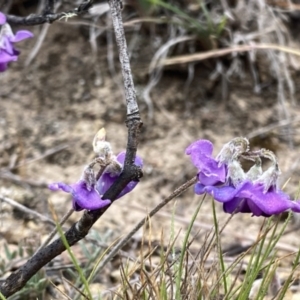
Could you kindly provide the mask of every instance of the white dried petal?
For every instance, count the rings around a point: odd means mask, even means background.
[[[100,157],[105,158],[109,158],[112,154],[112,149],[110,143],[105,141],[106,136],[106,132],[104,128],[101,128],[97,133],[94,138],[93,143],[93,149],[96,154]]]
[[[281,173],[280,168],[279,170],[278,164],[275,164],[267,169],[258,179],[253,182],[255,183],[259,183],[263,184],[264,188],[264,193],[265,193],[271,188],[269,187],[274,187],[276,190],[278,187],[278,179]]]
[[[113,176],[119,175],[120,174],[122,170],[122,166],[116,159],[116,157],[113,157],[111,160],[111,162],[107,167],[105,170],[105,173],[108,173],[112,175]]]
[[[219,164],[225,163],[225,164],[229,162],[238,158],[241,154],[246,152],[249,151],[249,140],[243,137],[237,137],[232,140],[224,145],[220,152],[217,156],[216,159],[221,163]]]
[[[252,182],[256,180],[261,176],[263,172],[260,158],[258,158],[255,163],[249,170],[246,174],[246,178]]]
[[[82,179],[86,184],[87,189],[90,191],[92,190],[96,183],[96,180],[93,168],[92,168],[89,166],[87,166],[84,170],[83,172]]]
[[[231,182],[235,187],[240,183],[246,179],[246,177],[245,173],[240,164],[239,161],[235,160],[228,163],[228,170],[227,179],[231,181]]]

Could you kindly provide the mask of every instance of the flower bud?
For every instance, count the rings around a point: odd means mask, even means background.
[[[106,136],[106,132],[104,128],[103,128],[99,130],[95,136],[93,142],[93,149],[96,154],[100,157],[105,158],[105,159],[110,157],[112,155],[112,151],[110,143],[105,141]]]
[[[256,181],[253,182],[258,183],[259,183],[263,184],[264,188],[264,193],[265,193],[272,187],[276,189],[278,188],[278,179],[281,173],[280,169],[279,168],[275,154],[272,151],[264,149],[261,149],[260,154],[261,156],[270,159],[272,162],[274,164],[270,167],[264,172],[262,174]]]

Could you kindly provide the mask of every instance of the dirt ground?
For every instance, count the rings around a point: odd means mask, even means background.
[[[71,206],[70,196],[61,192],[50,192],[45,186],[50,183],[60,181],[72,183],[79,179],[82,169],[93,158],[92,141],[95,134],[101,127],[105,127],[110,142],[116,154],[126,147],[125,107],[116,49],[107,46],[108,34],[98,38],[98,53],[94,53],[90,46],[87,26],[75,24],[71,22],[55,22],[49,30],[40,50],[29,65],[25,67],[25,62],[36,42],[36,38],[19,46],[22,51],[19,61],[11,64],[8,71],[0,75],[0,192],[30,208],[51,217],[48,203],[52,203],[58,216],[62,216]],[[281,185],[290,179],[284,190],[291,196],[295,197],[300,176],[299,154],[300,140],[299,121],[300,105],[298,100],[300,93],[297,83],[299,79],[299,70],[293,70],[293,79],[296,85],[295,104],[287,97],[285,104],[292,120],[297,120],[288,126],[279,126],[284,119],[282,115],[282,106],[277,99],[277,85],[271,80],[259,94],[254,94],[251,74],[246,72],[245,77],[228,82],[228,97],[222,97],[222,82],[210,80],[216,61],[211,60],[196,64],[194,77],[188,89],[186,83],[188,74],[186,66],[176,66],[166,69],[160,81],[151,93],[154,108],[153,116],[149,118],[149,108],[141,95],[149,80],[147,69],[152,57],[151,39],[143,38],[141,31],[141,38],[132,51],[132,69],[142,117],[144,123],[138,153],[144,160],[144,176],[134,191],[115,203],[94,226],[108,244],[127,232],[149,211],[176,188],[195,175],[195,170],[185,153],[185,149],[191,142],[202,138],[209,139],[215,144],[215,155],[220,149],[222,144],[238,136],[251,136],[250,142],[253,148],[264,147],[276,152],[282,173]],[[1,244],[16,245],[20,243],[38,245],[50,231],[50,227],[33,217],[20,212],[7,204],[1,202]],[[246,245],[254,241],[263,219],[246,215],[235,215],[222,234],[224,248],[233,244]],[[179,246],[192,214],[200,199],[191,189],[177,199],[175,217],[175,231],[182,231],[177,241]],[[152,219],[152,240],[159,240],[163,228],[165,237],[170,235],[173,202]],[[199,247],[201,239],[213,223],[211,200],[207,199],[202,207],[192,233],[201,232],[194,247]],[[279,255],[285,255],[298,249],[300,245],[299,230],[295,230],[280,240]],[[223,212],[221,205],[217,204],[217,213],[221,225],[230,217]],[[82,212],[73,214],[68,224],[78,220]],[[290,260],[281,266],[287,273],[291,265]],[[257,132],[270,125],[275,125],[261,133]],[[36,27],[33,30],[37,38],[40,28]],[[294,219],[289,228],[298,223]],[[108,60],[108,54],[113,55],[113,60]]]

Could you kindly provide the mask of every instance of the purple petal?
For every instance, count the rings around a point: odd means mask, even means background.
[[[254,216],[263,216],[267,217],[281,213],[289,209],[300,210],[300,205],[297,206],[294,202],[289,199],[288,195],[279,190],[279,192],[271,188],[268,192],[264,193],[264,189],[263,185],[254,185],[249,182],[243,182],[235,191],[231,191],[231,195],[229,192],[226,199],[222,196],[222,192],[225,193],[227,189],[224,187],[220,188],[219,192],[214,194],[214,196],[217,201],[224,202],[226,201],[223,206],[225,212],[233,213],[234,211],[237,212],[247,213],[251,211]],[[229,196],[233,196],[232,199],[228,201]],[[212,190],[210,187],[208,190]]]
[[[223,166],[220,167],[223,169],[219,170],[218,171],[218,167],[212,165],[211,170],[206,170],[208,169],[199,172],[198,174],[198,178],[200,182],[206,185],[214,185],[218,184],[223,183],[225,182],[226,174],[226,168]]]
[[[73,188],[70,186],[64,183],[60,183],[61,182],[57,183],[53,183],[48,185],[48,188],[53,191],[56,191],[61,190],[67,193],[71,193],[73,192]]]
[[[230,201],[223,204],[223,208],[224,212],[232,214],[235,213],[251,213],[255,216],[259,216],[270,217],[271,215],[265,213],[251,201],[247,201],[247,199],[239,198],[235,197],[237,198],[234,198]]]
[[[194,187],[194,191],[196,194],[201,195],[205,193],[206,192],[205,188],[206,186],[200,183],[196,183]]]
[[[7,63],[11,61],[17,61],[18,57],[17,55],[11,55],[7,53],[7,52],[0,49],[0,64],[3,63]]]
[[[85,182],[83,181],[79,181],[79,182],[73,185],[72,184],[73,191],[74,190],[72,194],[73,198],[73,199],[77,205],[83,209],[87,209],[92,210],[99,209],[107,206],[112,202],[109,200],[102,200],[97,191],[93,188],[90,190],[88,190]]]
[[[252,201],[247,199],[247,201],[245,201],[247,206],[249,210],[245,211],[247,212],[251,212],[253,216],[259,216],[270,217],[272,214],[267,213],[260,209],[260,207],[259,207]],[[241,212],[243,212],[242,210]]]
[[[215,159],[211,157],[213,150],[213,146],[211,142],[207,140],[198,140],[190,145],[186,150],[186,155],[190,155],[192,162],[199,171],[198,177],[200,182],[205,185],[214,185],[220,183],[224,183],[226,179],[226,165],[220,165],[219,167],[219,162],[215,160]]]
[[[268,192],[264,193],[264,186],[260,184],[261,185],[254,185],[250,188],[240,191],[239,196],[247,199],[249,207],[253,207],[258,209],[262,211],[266,215],[272,215],[281,213],[287,210],[295,207],[294,202],[290,200],[289,196],[280,190],[277,191],[271,188]],[[253,214],[257,216],[257,211],[252,210]]]
[[[192,161],[197,168],[198,157],[199,153],[200,155],[204,155],[211,156],[213,152],[213,144],[208,140],[199,140],[195,142],[194,142],[186,148],[186,154],[191,156]]]
[[[114,176],[109,173],[104,173],[98,180],[96,184],[96,188],[99,193],[99,194],[104,195],[105,193],[109,188],[115,181],[118,177],[118,175],[116,175]]]
[[[123,166],[124,164],[126,152],[124,151],[123,151],[119,153],[116,158],[118,162],[122,164]],[[135,165],[142,167],[143,166],[143,162],[142,158],[137,155],[136,154],[135,162],[134,160]]]
[[[292,210],[294,212],[300,213],[300,201],[292,201],[293,205]]]
[[[116,158],[118,162],[122,164],[123,166],[125,161],[126,152],[123,151],[119,153]]]
[[[12,56],[13,55],[15,54],[14,50],[15,50],[13,45],[9,40],[7,37],[3,37],[2,44],[2,50],[7,53],[7,54]]]
[[[119,198],[120,198],[126,194],[132,191],[138,183],[138,181],[132,181],[127,184],[127,185],[118,196],[117,200]],[[136,155],[134,163],[138,166],[142,168],[143,166],[143,162],[142,158],[137,155]],[[122,164],[124,164],[125,158],[125,152],[121,152],[117,157],[117,160]]]
[[[4,25],[2,24],[6,23],[6,17],[1,11],[0,14],[0,25]]]
[[[3,72],[7,69],[8,65],[7,63],[0,63],[0,72]]]
[[[241,212],[246,213],[250,213],[251,211],[248,205],[247,206],[247,201],[244,199],[236,197],[235,197],[230,201],[226,202],[223,204],[223,208],[224,212],[232,214],[235,213]]]
[[[269,216],[281,213],[289,209],[291,209],[296,212],[300,211],[300,203],[291,201],[288,195],[279,190],[271,189],[265,194],[263,185],[253,185],[250,181],[245,181],[236,188],[232,186],[223,186],[219,187],[213,186],[205,186],[198,183],[195,186],[195,194],[202,194],[205,192],[213,196],[215,200],[224,203],[223,208],[225,212],[231,213],[235,213],[239,212],[243,213],[247,213],[251,212],[254,216]]]
[[[17,61],[18,57],[20,53],[19,51],[15,49],[13,43],[21,41],[27,38],[33,37],[32,33],[26,30],[21,30],[16,33],[16,35],[14,35],[8,23],[2,26],[1,34],[2,36],[0,42],[0,72],[6,71],[8,62],[15,61]],[[1,25],[1,20],[3,20],[3,15],[5,19],[5,17],[0,11],[0,23]],[[3,24],[6,22],[2,23]]]
[[[113,175],[109,173],[105,173],[98,179],[96,186],[97,191],[98,190],[99,194],[104,195],[105,193],[115,181],[119,176],[120,175]],[[123,196],[128,193],[134,189],[138,182],[131,181],[122,191],[118,196],[117,199]],[[116,156],[117,161],[123,165],[125,160],[125,152],[120,152],[122,153],[119,153],[117,157]],[[138,156],[136,156],[135,160],[135,164],[141,167],[143,166],[143,160]]]
[[[224,212],[232,214],[232,213],[236,213],[240,212],[247,213],[252,212],[248,205],[247,201],[244,199],[236,196],[243,187],[250,184],[245,181],[238,189],[232,186],[223,186],[219,187],[211,186],[206,186],[199,183],[196,184],[194,189],[196,194],[202,194],[206,192],[212,196],[219,202],[223,203],[223,208]]]
[[[32,32],[25,30],[20,30],[19,32],[18,30],[14,36],[9,38],[9,39],[12,43],[16,43],[28,38],[32,38],[34,36]]]
[[[206,165],[203,161],[203,157],[211,157],[213,152],[213,145],[210,141],[206,140],[198,140],[187,147],[185,153],[191,157],[191,160],[194,165],[197,169],[202,170],[205,165]]]
[[[195,185],[195,193],[198,194],[202,194],[206,192],[207,193],[214,197],[214,199],[220,202],[224,203],[232,200],[233,198],[238,197],[241,190],[251,186],[251,182],[245,181],[242,183],[236,188],[233,186],[226,186],[228,185],[222,186],[206,186],[199,184],[199,183]]]
[[[73,200],[73,208],[78,211],[84,209],[93,210],[102,208],[107,206],[112,202],[109,200],[102,200],[97,192],[93,187],[91,190],[87,189],[86,183],[81,180],[77,183],[72,185],[68,185],[63,183],[55,183],[48,186],[52,190],[59,190],[59,189],[65,192],[72,194]]]
[[[131,183],[130,181],[118,196],[117,199],[121,198],[123,196],[128,193],[132,191],[138,183],[138,181],[131,181]]]

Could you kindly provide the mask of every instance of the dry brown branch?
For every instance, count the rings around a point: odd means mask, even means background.
[[[125,161],[123,171],[119,177],[103,196],[104,199],[109,199],[113,202],[129,182],[134,181],[138,181],[142,176],[142,172],[140,168],[134,164],[139,138],[140,128],[142,124],[136,99],[134,87],[131,72],[121,13],[121,2],[116,0],[109,1],[115,34],[118,46],[124,84],[127,108],[127,117],[126,124],[128,128],[128,136]],[[12,295],[22,288],[30,278],[34,275],[44,266],[54,258],[67,249],[60,237],[49,245],[41,249],[34,255],[21,267],[0,283],[0,292],[6,297]],[[93,225],[105,212],[110,206],[101,209],[92,211],[85,211],[81,219],[73,225],[70,229],[65,232],[65,237],[70,247],[86,236]]]
[[[237,52],[241,53],[246,52],[257,50],[275,50],[280,51],[294,55],[300,56],[300,51],[289,47],[282,46],[274,44],[256,44],[254,43],[250,45],[235,46],[222,49],[214,50],[201,53],[197,53],[186,55],[179,56],[162,60],[157,65],[152,67],[153,68],[164,66],[194,62],[200,61],[212,58],[216,58]]]

